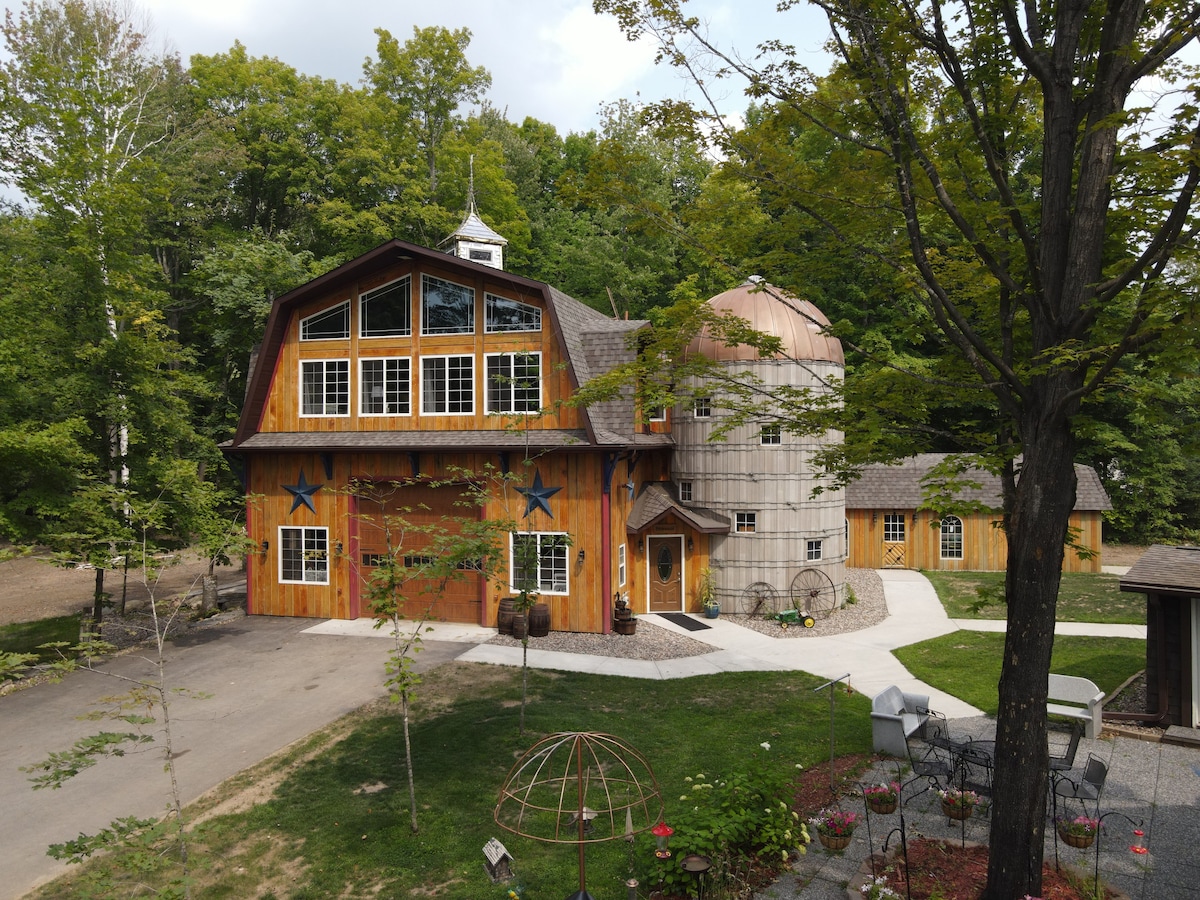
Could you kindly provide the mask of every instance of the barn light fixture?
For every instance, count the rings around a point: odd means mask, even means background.
[[[577,560],[579,564],[583,564],[585,557],[585,553],[584,549],[579,549],[577,556]]]
[[[269,542],[267,539],[263,539],[261,543],[261,549],[264,556],[268,552],[269,548]]]
[[[691,554],[694,550],[694,542],[693,538],[689,536],[687,540],[687,551]]]
[[[644,551],[644,539],[641,537],[639,537],[637,546],[639,552]]]

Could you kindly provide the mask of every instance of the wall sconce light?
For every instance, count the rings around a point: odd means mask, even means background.
[[[261,550],[264,555],[268,552],[269,548],[269,542],[267,539],[263,539],[261,543]]]
[[[694,543],[693,538],[689,536],[686,545],[688,553],[692,553],[694,550]]]
[[[577,560],[579,564],[583,563],[585,559],[585,553],[584,549],[579,549],[577,556]]]
[[[644,538],[639,537],[637,545],[638,551],[641,552],[644,550]]]
[[[343,544],[340,540],[335,542],[334,549],[336,558],[341,558],[343,555]]]

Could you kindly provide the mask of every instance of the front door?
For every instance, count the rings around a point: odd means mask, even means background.
[[[883,544],[883,568],[904,568],[906,564],[906,521],[904,513],[890,513],[884,515]]]
[[[649,574],[649,612],[682,612],[682,538],[677,536],[672,537],[649,537],[647,543]]]

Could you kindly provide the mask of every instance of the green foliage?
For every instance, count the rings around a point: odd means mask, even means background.
[[[1144,625],[1146,617],[1143,595],[1119,591],[1119,576],[1104,574],[1082,573],[1063,573],[1056,608],[1057,620],[1067,622],[1088,622]],[[1005,575],[1001,572],[962,572],[928,571],[923,573],[931,581],[946,612],[952,618],[1004,619],[1006,610],[1004,595]]]
[[[55,789],[61,788],[63,784],[103,758],[124,756],[126,744],[132,743],[136,744],[153,742],[153,737],[132,732],[101,732],[77,740],[70,750],[52,752],[43,762],[20,768],[23,772],[40,773],[30,779],[36,789],[50,788]]]
[[[172,824],[133,817],[117,818],[106,828],[92,835],[80,834],[76,839],[51,845],[48,852],[51,857],[71,863],[80,863],[98,853],[120,853],[123,863],[119,870],[108,867],[96,867],[88,869],[74,881],[74,897],[102,900],[132,889],[142,891],[148,877],[167,875],[152,894],[160,900],[175,900],[189,896],[187,877],[171,872],[172,859],[161,852],[163,842],[170,837]]]

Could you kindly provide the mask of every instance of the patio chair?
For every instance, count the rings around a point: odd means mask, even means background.
[[[927,780],[926,786],[912,796],[904,798],[903,802],[907,804],[910,800],[930,789],[951,786],[956,769],[952,759],[944,749],[931,743],[915,751],[911,740],[908,744],[909,759],[913,776],[902,784],[900,793],[903,798],[905,790],[914,782],[922,778]]]
[[[1062,756],[1050,755],[1049,760],[1049,768],[1052,773],[1068,771],[1073,767],[1076,754],[1083,731],[1083,726],[1077,723],[1072,725],[1069,741]]]
[[[1064,775],[1056,775],[1054,786],[1055,816],[1057,819],[1057,797],[1066,798],[1078,799],[1086,815],[1088,800],[1095,803],[1096,818],[1099,812],[1099,802],[1108,773],[1108,767],[1101,759],[1090,753],[1081,778],[1077,782]]]

